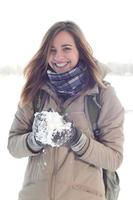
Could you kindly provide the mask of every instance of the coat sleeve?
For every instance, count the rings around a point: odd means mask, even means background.
[[[117,97],[113,87],[109,86],[107,88],[102,90],[101,93],[101,104],[102,106],[98,122],[101,132],[100,142],[99,142],[92,138],[89,138],[89,146],[87,150],[84,155],[80,157],[80,159],[91,164],[96,166],[99,167],[113,171],[114,171],[119,167],[122,162],[123,158],[123,143],[124,139],[123,132],[124,110],[118,98]]]
[[[29,156],[34,155],[33,152],[30,151],[27,145],[26,139],[28,134],[32,131],[31,126],[32,128],[33,116],[34,118],[33,106],[31,105],[27,105],[23,107],[22,108],[19,104],[18,107],[18,108],[16,113],[12,124],[9,132],[8,143],[8,149],[11,154],[12,155],[17,158],[25,157]]]

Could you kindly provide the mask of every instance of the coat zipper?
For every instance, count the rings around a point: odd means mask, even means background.
[[[56,179],[57,172],[58,166],[58,147],[54,147],[52,154],[52,160],[53,168],[51,165],[52,170],[51,173],[52,171],[50,186],[50,192],[51,190],[50,195],[50,200],[55,200],[55,193]],[[64,113],[65,109],[64,106],[59,106],[61,105],[57,104],[58,105],[58,109],[57,109],[59,113],[65,114]]]
[[[55,190],[56,180],[57,168],[58,164],[57,166],[58,162],[58,158],[57,160],[58,156],[58,148],[55,147],[53,150],[53,155],[52,153],[53,160],[52,164],[53,163],[52,171],[51,180],[50,188],[51,186],[50,191],[51,191],[50,194],[50,200],[55,200]]]

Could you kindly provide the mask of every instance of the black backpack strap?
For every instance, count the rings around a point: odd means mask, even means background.
[[[41,112],[43,109],[45,103],[48,95],[45,91],[40,89],[37,94],[33,102],[34,113],[37,112]]]

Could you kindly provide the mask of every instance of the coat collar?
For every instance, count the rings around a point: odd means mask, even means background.
[[[92,88],[91,89],[89,88],[85,90],[83,90],[80,92],[74,97],[70,97],[69,99],[72,99],[81,95],[87,96],[85,95],[92,95],[100,93],[99,92],[98,86],[96,83],[95,86]],[[41,89],[42,89],[55,99],[59,101],[59,99],[54,89],[50,83],[48,82],[44,85],[43,85]]]

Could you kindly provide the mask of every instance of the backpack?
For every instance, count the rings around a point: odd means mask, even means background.
[[[87,96],[87,100],[88,112],[90,120],[94,134],[96,140],[100,142],[100,135],[101,133],[97,123],[101,108],[100,101],[100,87],[99,89],[99,93],[93,95],[89,95]],[[105,187],[105,195],[107,200],[117,200],[120,190],[120,183],[119,177],[116,171],[113,172],[105,169],[102,169],[103,173],[103,179]],[[39,90],[38,95],[37,93],[35,100],[34,98],[33,104],[34,112],[41,112],[45,103],[46,99],[48,96],[48,94],[42,90]]]
[[[100,87],[99,89],[99,93],[92,95],[88,95],[87,98],[87,104],[89,112],[88,112],[92,127],[94,134],[96,140],[100,142],[100,135],[101,133],[97,123],[101,108],[100,101]],[[120,180],[117,172],[115,171],[111,171],[104,169],[102,169],[103,173],[103,179],[105,187],[105,195],[107,200],[117,200],[120,190]]]

